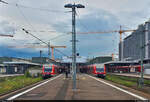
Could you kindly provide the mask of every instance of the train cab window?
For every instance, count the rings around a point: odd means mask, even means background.
[[[52,70],[53,69],[49,67],[45,67],[44,70],[46,72],[51,72]]]
[[[99,72],[104,72],[104,68],[96,68],[96,71]]]

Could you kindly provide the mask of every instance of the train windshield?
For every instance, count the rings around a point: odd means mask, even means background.
[[[46,72],[51,72],[52,70],[53,69],[49,67],[45,67],[44,70]]]
[[[99,72],[104,72],[104,68],[96,68],[96,71]]]

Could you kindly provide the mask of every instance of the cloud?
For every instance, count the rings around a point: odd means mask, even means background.
[[[16,28],[13,26],[7,21],[1,21],[0,24],[0,33],[3,34],[13,34],[15,32]]]
[[[16,33],[14,38],[0,38],[0,44],[7,45],[17,45],[17,46],[29,43],[40,42],[29,35],[25,34],[21,29],[23,27],[30,30],[36,30],[38,31],[42,30],[47,31],[56,31],[54,32],[30,32],[45,41],[49,41],[53,45],[65,45],[68,47],[65,49],[58,49],[71,56],[71,35],[67,35],[67,32],[71,32],[71,16],[72,18],[71,12],[67,12],[72,10],[64,8],[65,4],[74,2],[83,4],[86,7],[83,9],[77,9],[77,26],[76,24],[77,31],[83,32],[94,31],[99,31],[118,30],[120,25],[126,25],[133,29],[137,28],[137,24],[138,25],[145,22],[145,18],[149,17],[150,10],[149,6],[150,2],[149,0],[119,0],[75,0],[46,0],[42,1],[32,0],[6,0],[11,4],[9,5],[0,4],[0,13],[1,11],[0,20],[1,18],[0,25],[0,33],[10,33],[16,29],[17,29]],[[77,35],[78,42],[77,43],[77,52],[80,52],[80,55],[88,56],[88,52],[113,52],[114,47],[118,51],[119,34],[115,33],[110,34],[106,34],[84,35]],[[16,49],[13,53],[20,51],[28,52],[29,53],[22,53],[25,55],[30,55],[29,52],[33,54],[35,50],[36,54],[40,49],[25,49],[27,50]],[[57,51],[55,55],[59,57],[60,55]],[[18,7],[15,6],[16,2],[20,6]],[[42,49],[46,52],[47,49]],[[12,51],[9,48],[8,51]]]
[[[103,52],[108,53],[113,52],[115,46],[116,50],[117,48],[117,43],[119,39],[119,35],[116,33],[109,33],[103,34],[104,33],[100,34],[77,34],[77,39],[80,41],[77,44],[78,47],[77,48],[80,53],[84,55],[88,55],[88,53],[95,52]],[[98,9],[94,11],[96,12],[92,12],[88,14],[81,17],[82,18],[77,19],[77,26],[78,32],[84,32],[99,31],[103,32],[104,31],[112,31],[118,29],[116,25],[119,25],[119,23],[116,16],[108,12],[101,9]],[[114,38],[117,42],[113,43]]]
[[[139,0],[94,0],[94,3],[93,0],[87,0],[86,2],[86,6],[87,10],[91,10],[92,12],[93,8],[96,9],[102,9],[111,13],[115,15],[116,16],[117,16],[119,22],[123,25],[127,25],[127,26],[135,28],[145,20],[147,19],[144,18],[140,16],[144,15],[146,17],[150,17],[149,13],[150,9],[149,7],[150,1],[148,0],[143,0],[145,1]],[[141,14],[137,16],[138,15],[135,14],[138,12],[138,14]]]
[[[115,25],[119,25],[118,18],[114,15],[104,10],[100,9],[95,9],[94,12],[92,11],[85,15],[81,17],[79,16],[77,16],[77,26],[78,26],[77,28],[81,31],[103,31],[108,30],[106,31],[114,29],[116,28],[113,28],[117,26]],[[85,25],[82,25],[83,24]],[[79,27],[81,28],[78,28]]]

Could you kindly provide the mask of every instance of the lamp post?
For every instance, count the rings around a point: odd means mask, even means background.
[[[141,46],[141,64],[140,62],[141,66],[141,71],[140,76],[141,76],[139,80],[139,87],[142,88],[143,86],[144,81],[143,78],[143,50],[144,46]]]
[[[145,47],[149,45],[150,42],[148,42],[148,43],[141,46],[141,71],[140,76],[141,76],[139,80],[139,87],[142,88],[144,84],[144,77],[143,79],[144,74],[143,61],[144,57],[143,56],[143,51]]]
[[[86,7],[80,4],[67,4],[63,7],[68,8],[72,8],[72,61],[73,75],[73,89],[76,90],[76,21],[75,16],[76,12],[76,8],[84,8]]]
[[[141,50],[141,71],[140,76],[141,76],[139,80],[139,87],[142,88],[144,84],[144,77],[143,79],[144,73],[143,63],[144,57],[143,52],[144,48],[146,51],[145,55],[146,54],[145,58],[148,58],[148,53],[147,49],[148,51],[148,46],[150,42],[150,40],[148,40],[149,30],[148,32],[149,27],[149,23],[148,22],[144,23],[146,24],[144,32],[145,32],[145,44],[143,44],[143,38],[142,40],[143,37],[141,32],[141,48],[140,46]]]

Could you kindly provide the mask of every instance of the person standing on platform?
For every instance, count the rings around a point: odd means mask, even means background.
[[[68,70],[66,70],[65,75],[66,73],[66,78],[68,78]]]

